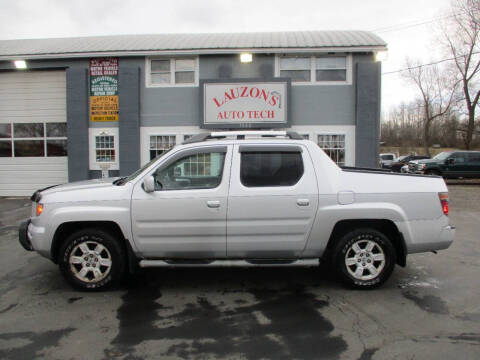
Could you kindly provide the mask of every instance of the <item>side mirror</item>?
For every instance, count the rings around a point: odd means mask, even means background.
[[[145,192],[150,193],[155,191],[154,177],[150,175],[151,176],[147,176],[143,181],[143,187]]]

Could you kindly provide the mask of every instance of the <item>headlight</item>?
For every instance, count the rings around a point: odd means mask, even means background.
[[[39,203],[38,203],[36,207],[36,216],[40,216],[42,213],[44,209],[44,205]]]

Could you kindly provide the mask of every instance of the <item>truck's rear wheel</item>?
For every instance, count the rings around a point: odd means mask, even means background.
[[[113,287],[119,283],[125,271],[125,256],[123,248],[115,238],[109,233],[100,229],[85,229],[74,233],[69,236],[62,245],[60,249],[58,262],[62,274],[71,285],[81,290],[103,290],[107,288]]]
[[[349,286],[360,289],[369,289],[374,288],[382,284],[388,279],[392,272],[396,261],[395,256],[395,250],[390,240],[382,233],[374,229],[368,228],[364,228],[351,231],[344,235],[338,242],[333,253],[333,259],[336,270],[341,280]]]

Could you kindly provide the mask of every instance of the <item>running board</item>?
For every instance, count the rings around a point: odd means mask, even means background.
[[[319,259],[280,260],[268,259],[237,260],[185,260],[141,260],[138,265],[143,268],[152,267],[274,267],[297,266],[319,266]]]

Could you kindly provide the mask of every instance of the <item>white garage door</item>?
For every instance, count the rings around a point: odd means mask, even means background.
[[[66,100],[66,80],[65,71],[26,71],[0,73],[0,196],[20,196],[31,195],[35,190],[51,185],[68,182],[67,159]]]

